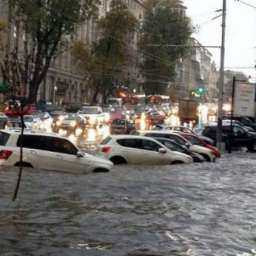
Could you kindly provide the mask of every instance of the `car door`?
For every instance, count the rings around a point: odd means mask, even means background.
[[[42,169],[51,170],[52,165],[50,161],[49,160],[47,152],[44,150],[45,146],[45,143],[44,136],[26,134],[23,137],[23,139],[19,138],[17,142],[17,146],[20,147],[22,142],[23,148],[23,161],[30,164],[35,168]]]
[[[165,146],[158,143],[154,141],[147,139],[142,139],[141,145],[141,149],[147,157],[147,159],[145,159],[147,164],[155,164],[160,165],[171,164],[172,160],[171,153]],[[166,151],[166,153],[163,153],[159,152],[160,148],[164,148]]]
[[[49,142],[47,150],[48,149],[47,153],[53,170],[59,170],[76,173],[84,173],[89,167],[91,163],[87,158],[86,160],[86,155],[79,157],[77,156],[78,150],[70,141],[64,138],[52,137],[48,137]]]
[[[242,146],[243,147],[249,146],[249,144],[252,144],[252,141],[248,136],[245,130],[244,131],[241,127],[237,126],[234,126],[233,128],[234,140],[235,146],[240,147]]]
[[[144,153],[141,149],[141,140],[132,138],[125,138],[123,139],[119,139],[116,141],[121,147],[118,148],[118,154],[119,154],[125,158],[129,164],[141,164],[146,163],[147,155],[146,157]]]

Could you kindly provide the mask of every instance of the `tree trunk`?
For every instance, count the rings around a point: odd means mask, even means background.
[[[98,96],[100,91],[99,88],[96,88],[95,92],[94,93],[91,101],[91,105],[96,105],[98,103],[97,100]]]

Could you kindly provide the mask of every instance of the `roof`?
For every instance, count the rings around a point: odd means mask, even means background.
[[[155,140],[149,137],[134,135],[112,135],[109,137],[112,137],[114,139],[144,139]]]
[[[146,131],[139,131],[137,132],[144,134],[151,133],[154,134],[152,133],[158,134],[162,134],[160,133],[165,134],[175,134],[170,130],[148,130]]]
[[[60,138],[64,138],[58,134],[54,133],[48,133],[44,132],[44,133],[40,131],[40,132],[33,131],[28,129],[25,129],[24,131],[24,135],[33,135],[44,136],[48,136]],[[20,135],[21,131],[21,129],[17,128],[13,128],[15,129],[11,129],[1,130],[1,132],[7,133],[11,134]]]

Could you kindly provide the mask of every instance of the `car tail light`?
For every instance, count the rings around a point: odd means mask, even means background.
[[[1,150],[0,153],[0,160],[6,160],[11,156],[13,152],[8,150]]]
[[[111,152],[111,147],[109,146],[105,146],[103,147],[102,148],[102,152],[105,153],[106,153],[106,154]]]

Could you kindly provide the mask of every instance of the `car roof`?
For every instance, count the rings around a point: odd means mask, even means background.
[[[47,136],[59,138],[65,138],[59,135],[60,134],[52,133],[48,133],[38,132],[27,129],[24,130],[24,135],[32,135],[43,136]],[[0,130],[2,132],[7,133],[11,135],[20,135],[21,131],[21,129],[13,128],[15,129],[10,129]]]
[[[164,134],[176,134],[174,133],[170,130],[151,130],[143,131],[139,130],[138,132],[142,134],[152,133],[153,135],[154,133],[157,134],[161,133]]]
[[[109,136],[112,137],[112,138],[117,140],[118,139],[144,139],[155,140],[154,138],[142,136],[134,135],[113,135]]]

